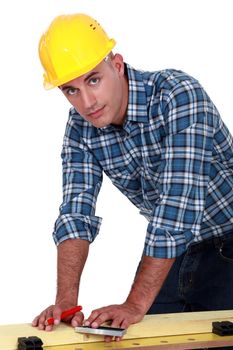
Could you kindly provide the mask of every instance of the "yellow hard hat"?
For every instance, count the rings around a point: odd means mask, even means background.
[[[74,14],[70,15],[62,15],[55,18],[50,25],[47,31],[42,36],[39,43],[39,54],[41,63],[45,71],[44,76],[44,85],[45,89],[50,89],[59,86],[84,74],[91,70],[97,65],[109,54],[116,43],[114,39],[109,39],[105,32],[98,22],[90,16],[83,14]]]

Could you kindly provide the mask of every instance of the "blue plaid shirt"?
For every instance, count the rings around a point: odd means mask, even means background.
[[[170,69],[156,72],[144,72],[136,70],[126,64],[129,87],[129,97],[127,113],[123,127],[110,125],[104,128],[96,128],[82,118],[75,109],[71,108],[65,134],[62,154],[63,164],[63,202],[60,208],[60,214],[55,224],[54,237],[56,245],[67,239],[79,238],[92,242],[98,233],[102,219],[95,215],[96,200],[101,186],[104,171],[112,182],[140,211],[149,221],[145,238],[144,255],[162,258],[173,258],[185,252],[189,244],[201,241],[213,236],[220,236],[233,229],[233,139],[220,117],[216,108],[197,80],[180,71]]]

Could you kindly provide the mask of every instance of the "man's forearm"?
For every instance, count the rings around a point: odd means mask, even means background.
[[[141,260],[140,266],[128,297],[126,301],[128,303],[137,305],[141,309],[143,313],[147,312],[154,300],[158,294],[175,260],[176,259],[162,259],[145,256]]]
[[[89,247],[89,242],[85,240],[77,239],[71,239],[63,242],[58,246],[57,277],[57,290],[56,303],[58,304],[69,301],[72,304],[76,304],[77,300],[81,275],[88,255]]]

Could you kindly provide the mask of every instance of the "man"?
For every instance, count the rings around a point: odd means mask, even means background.
[[[45,70],[44,81],[46,89],[58,87],[72,105],[65,134],[62,154],[63,164],[63,188],[64,194],[59,216],[55,224],[54,239],[58,247],[58,273],[56,302],[35,318],[32,325],[49,331],[53,326],[46,326],[46,319],[53,316],[57,325],[60,321],[61,312],[77,304],[80,277],[87,258],[89,245],[95,239],[102,220],[95,215],[95,204],[101,186],[103,170],[116,186],[121,190],[149,221],[143,254],[130,292],[123,305],[113,305],[94,310],[84,323],[96,328],[107,320],[112,320],[112,326],[126,328],[133,323],[139,322],[146,313],[157,313],[228,309],[233,309],[233,156],[232,137],[220,117],[216,108],[197,80],[180,71],[170,69],[156,72],[144,72],[136,70],[124,62],[121,55],[111,53],[116,41],[109,38],[98,23],[90,17],[82,14],[57,16],[41,39],[39,49],[41,62]],[[83,323],[83,314],[78,312],[70,321],[74,327]]]

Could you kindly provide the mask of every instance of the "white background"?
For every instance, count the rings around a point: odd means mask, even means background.
[[[115,51],[123,54],[125,61],[137,68],[153,70],[168,68],[181,69],[196,77],[202,84],[217,106],[229,129],[233,132],[232,89],[233,71],[232,36],[233,28],[231,0],[146,0],[142,1],[80,0],[10,0],[1,2],[0,9],[1,80],[0,153],[1,166],[0,175],[0,212],[1,216],[0,265],[0,324],[29,322],[44,308],[54,302],[56,287],[56,249],[51,236],[54,224],[62,198],[61,185],[61,164],[60,155],[63,136],[68,114],[69,104],[57,89],[47,92],[42,88],[42,72],[37,53],[37,47],[40,36],[55,16],[66,13],[83,12],[95,17],[102,25],[110,37],[114,37],[117,42]],[[104,218],[100,233],[96,240],[92,245],[81,283],[80,304],[82,304],[86,315],[94,308],[110,304],[123,302],[129,290],[142,250],[147,223],[129,201],[105,179],[98,202],[97,214]]]

